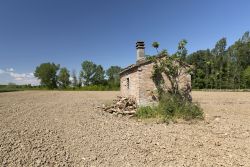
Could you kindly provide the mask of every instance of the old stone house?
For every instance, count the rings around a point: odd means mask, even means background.
[[[153,67],[154,63],[149,60],[148,61],[145,57],[145,49],[144,42],[140,41],[139,40],[136,44],[137,59],[136,63],[129,66],[124,69],[120,74],[120,85],[121,95],[125,97],[131,97],[135,98],[138,105],[147,105],[155,101],[155,98],[154,93],[157,90],[155,85],[151,77],[152,75]],[[183,88],[187,87],[191,88],[191,76],[186,74],[182,76],[181,77],[179,83],[179,87]],[[170,85],[170,82],[166,79],[168,78],[164,78],[166,86]]]

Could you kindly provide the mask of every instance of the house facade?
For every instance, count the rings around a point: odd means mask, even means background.
[[[155,97],[155,93],[157,90],[155,84],[151,78],[153,70],[154,63],[151,61],[146,59],[145,56],[145,47],[144,42],[140,41],[139,40],[136,44],[136,55],[137,59],[136,63],[129,66],[124,69],[120,74],[120,87],[121,95],[125,97],[131,97],[136,99],[137,104],[141,106],[148,105],[154,103],[156,99]],[[191,88],[191,76],[185,74],[180,77],[179,86],[181,88]],[[165,78],[164,76],[164,82],[165,80],[166,87],[170,86],[170,83],[166,76]]]

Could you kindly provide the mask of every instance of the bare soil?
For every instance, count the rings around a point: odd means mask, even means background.
[[[117,96],[120,92],[78,92],[56,91],[25,91],[23,92],[0,93],[0,166],[200,166],[249,166],[250,162],[250,93],[242,92],[193,92],[193,100],[199,102],[204,110],[206,116],[204,121],[192,122],[184,122],[172,123],[168,125],[142,122],[126,117],[119,117],[102,111],[96,107],[104,103],[108,103]]]

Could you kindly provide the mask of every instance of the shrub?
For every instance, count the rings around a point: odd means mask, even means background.
[[[199,105],[195,103],[193,103],[187,100],[184,100],[180,97],[175,95],[165,94],[164,94],[157,105],[140,107],[137,111],[136,113],[136,117],[144,119],[149,118],[159,118],[165,121],[177,119],[191,120],[192,119],[203,119],[203,112]]]
[[[152,74],[152,79],[157,89],[158,95],[159,100],[157,105],[153,106],[141,107],[137,110],[136,116],[139,118],[160,118],[164,120],[162,121],[167,121],[171,119],[179,119],[179,118],[187,120],[194,119],[203,119],[203,112],[201,108],[196,104],[192,102],[192,98],[190,93],[191,91],[191,86],[188,84],[182,88],[180,86],[180,81],[183,75],[190,75],[192,68],[184,62],[187,52],[185,46],[188,42],[186,40],[182,40],[179,44],[176,54],[171,56],[164,52],[157,55],[160,56],[165,56],[165,59],[156,56],[148,58],[154,63]],[[164,74],[170,82],[170,86],[165,85]],[[160,45],[156,43],[157,44],[153,44],[154,47]]]
[[[157,107],[151,106],[144,106],[142,107],[141,107],[137,110],[136,115],[138,118],[156,118],[157,116]]]

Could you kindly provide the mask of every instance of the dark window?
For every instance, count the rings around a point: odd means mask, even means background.
[[[127,78],[127,88],[128,90],[130,86],[129,79],[130,78]]]

